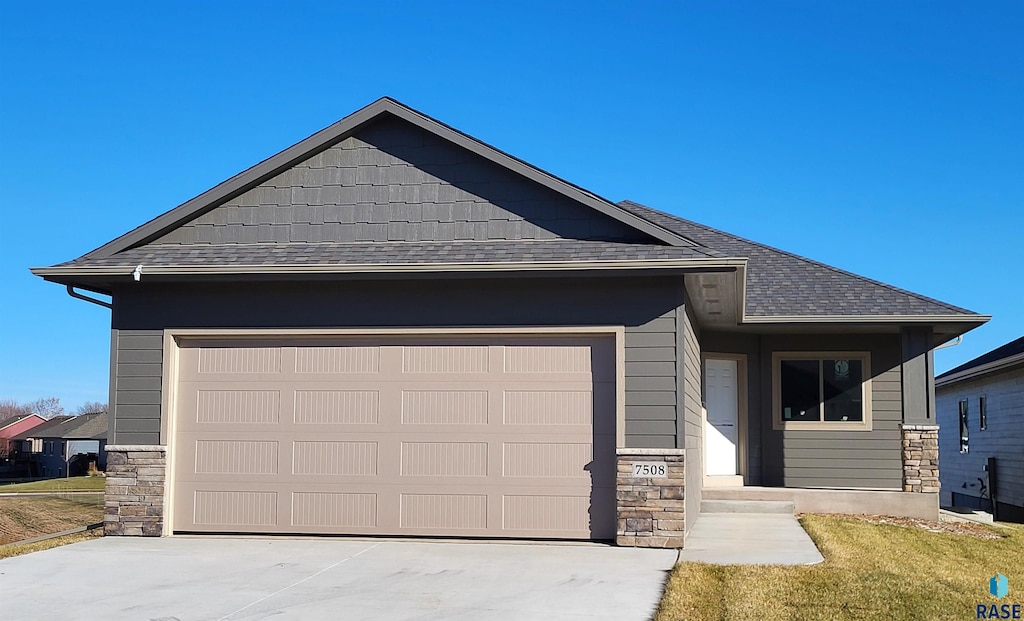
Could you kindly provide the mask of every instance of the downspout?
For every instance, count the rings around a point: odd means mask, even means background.
[[[71,297],[102,306],[108,309],[112,309],[112,303],[107,302],[89,297],[75,291],[73,285],[67,285],[66,288],[68,293]]]
[[[958,335],[955,340],[955,342],[947,342],[940,345],[932,349],[937,350],[956,346],[960,344],[963,339],[963,335]]]

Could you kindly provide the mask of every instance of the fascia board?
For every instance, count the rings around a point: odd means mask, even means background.
[[[337,264],[307,265],[215,265],[193,266],[148,266],[143,263],[142,278],[148,275],[304,274],[319,273],[407,273],[430,272],[475,272],[591,270],[697,268],[736,268],[746,265],[746,258],[696,258],[692,259],[662,259],[635,261],[583,261],[537,262],[380,264],[341,265]],[[131,276],[135,268],[126,266],[109,266],[83,267],[66,266],[62,267],[38,267],[29,269],[35,275],[43,277],[76,276]]]
[[[955,374],[935,380],[935,387],[937,388],[960,382],[965,380],[992,373],[997,372],[1024,362],[1024,352],[1018,354],[997,360],[961,371]]]

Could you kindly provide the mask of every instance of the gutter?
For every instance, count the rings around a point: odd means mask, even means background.
[[[73,285],[67,285],[67,292],[71,297],[102,306],[108,309],[112,309],[112,304],[104,301],[89,297],[75,291]]]
[[[755,324],[781,324],[804,323],[932,323],[965,322],[969,323],[986,322],[991,319],[991,315],[830,315],[811,315],[807,316],[761,316],[745,317],[742,323]]]
[[[747,262],[746,258],[708,258],[632,260],[618,260],[527,262],[379,264],[303,264],[281,265],[233,265],[229,264],[196,266],[191,265],[145,266],[146,275],[222,275],[245,274],[300,274],[319,273],[323,274],[374,273],[484,272],[531,271],[663,269],[682,268],[744,268]],[[133,276],[137,268],[126,266],[106,266],[84,267],[65,266],[29,268],[32,274],[43,277],[66,276]]]

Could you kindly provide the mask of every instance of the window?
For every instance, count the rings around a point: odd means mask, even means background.
[[[986,396],[979,396],[979,425],[981,430],[987,430],[987,423]]]
[[[871,430],[870,358],[867,352],[775,352],[773,356],[774,429],[848,429]]]
[[[968,399],[963,399],[959,401],[959,417],[960,439],[960,453],[965,454],[969,452],[969,439],[968,416]]]

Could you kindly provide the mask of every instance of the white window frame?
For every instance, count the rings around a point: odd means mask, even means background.
[[[833,431],[837,430],[872,431],[872,389],[870,352],[862,351],[775,351],[772,355],[772,369],[773,429],[778,431],[787,430],[804,430]],[[781,400],[781,361],[786,360],[819,360],[836,359],[858,360],[862,362],[864,380],[861,385],[862,395],[863,421],[799,421],[785,420],[782,415]],[[819,403],[819,412],[824,415],[823,405]],[[823,393],[819,387],[819,396]],[[823,382],[823,378],[819,378],[819,382]]]

